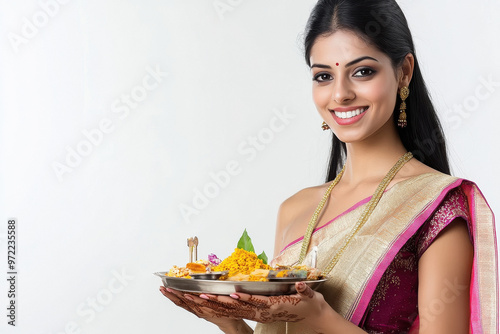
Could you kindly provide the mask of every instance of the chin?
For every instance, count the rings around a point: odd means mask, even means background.
[[[333,129],[333,132],[338,139],[346,144],[351,143],[361,142],[362,141],[369,137],[369,136],[366,132],[362,131],[359,130],[361,129],[353,129],[349,131],[349,130],[344,129],[338,130],[340,129]]]

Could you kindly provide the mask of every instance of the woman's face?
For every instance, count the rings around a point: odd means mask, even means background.
[[[395,131],[395,126],[392,119],[398,91],[398,81],[389,57],[361,39],[353,32],[340,30],[327,37],[319,37],[315,42],[312,48],[310,57],[313,80],[313,96],[314,102],[321,116],[340,140],[346,143],[363,141],[383,131]]]

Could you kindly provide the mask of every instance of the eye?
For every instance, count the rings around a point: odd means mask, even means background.
[[[356,73],[352,76],[357,77],[367,77],[372,75],[376,72],[370,68],[362,68],[355,72]]]
[[[314,76],[313,79],[313,80],[321,83],[322,82],[330,81],[334,79],[333,78],[330,74],[326,73],[322,72],[324,73],[319,73]]]

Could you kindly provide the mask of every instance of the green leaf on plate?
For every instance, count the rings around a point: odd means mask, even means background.
[[[239,241],[238,240],[237,248],[245,250],[250,252],[254,252],[255,253],[254,247],[252,243],[251,238],[249,237],[247,232],[246,229],[245,229]]]
[[[268,258],[264,251],[259,255],[258,254],[258,258],[262,260],[264,264],[267,264],[268,260]]]
[[[251,252],[255,253],[255,250],[250,237],[245,229],[239,241],[238,240],[237,248],[245,250]],[[268,258],[264,251],[257,257],[260,259],[265,263],[263,264],[267,264]]]

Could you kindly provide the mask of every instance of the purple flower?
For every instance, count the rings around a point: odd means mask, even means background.
[[[214,254],[213,253],[208,255],[208,260],[211,264],[215,266],[219,265],[222,261]]]

